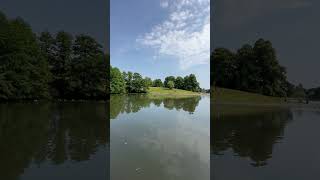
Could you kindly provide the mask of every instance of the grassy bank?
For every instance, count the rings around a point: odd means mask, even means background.
[[[320,102],[312,101],[307,104],[295,102],[285,102],[283,98],[275,97],[271,97],[258,94],[229,89],[221,88],[217,88],[215,92],[212,93],[211,100],[213,104],[210,108],[211,108],[211,113],[215,116],[227,115],[228,116],[236,116],[261,113],[266,113],[278,111],[289,108],[309,110],[316,111],[320,111]]]
[[[285,102],[283,98],[266,96],[259,94],[252,93],[236,90],[227,89],[223,88],[212,88],[213,92],[212,95],[212,99],[214,102],[229,103],[249,103],[268,104],[272,104]]]
[[[177,89],[172,89],[160,87],[150,87],[148,91],[148,95],[152,97],[170,97],[175,98],[175,97],[179,98],[184,97],[196,96],[200,96],[202,94],[200,93],[189,91]]]

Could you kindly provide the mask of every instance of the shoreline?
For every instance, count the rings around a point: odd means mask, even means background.
[[[320,110],[320,101],[309,101],[309,104],[301,103],[288,103],[284,102],[276,103],[268,103],[250,102],[221,102],[211,101],[211,105],[216,106],[222,105],[223,106],[230,106],[249,107],[253,107],[264,108],[262,107],[269,108],[286,108],[303,109],[313,109]]]

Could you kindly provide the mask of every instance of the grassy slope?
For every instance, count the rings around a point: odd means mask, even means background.
[[[220,105],[215,105],[211,106],[211,112],[215,115],[223,114],[232,116],[244,115],[258,113],[262,113],[273,112],[282,110],[278,108],[286,108],[290,107],[298,109],[304,109],[315,110],[320,111],[320,102],[310,102],[309,104],[290,102],[285,102],[283,98],[265,96],[263,95],[235,90],[221,88],[217,88],[217,91],[212,94],[212,99],[213,104],[216,103]]]
[[[234,90],[222,88],[216,88],[213,93],[213,100],[217,102],[224,102],[229,103],[227,102],[234,103],[257,103],[262,104],[260,103],[266,104],[275,103],[279,103],[283,102],[283,99],[276,97],[271,97],[253,93],[245,92],[237,90]]]
[[[158,96],[175,97],[181,97],[198,96],[202,94],[194,92],[183,90],[177,89],[173,89],[171,90],[167,88],[157,87],[150,87],[148,91],[148,95],[153,96]]]

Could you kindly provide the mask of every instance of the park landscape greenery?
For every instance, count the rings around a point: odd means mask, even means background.
[[[145,93],[151,90],[158,90],[152,87],[186,90],[192,92],[204,91],[200,88],[194,73],[184,77],[167,76],[164,80],[158,79],[153,80],[147,77],[142,77],[139,73],[127,72],[121,72],[118,68],[109,66],[110,58],[108,54],[103,52],[103,46],[90,36],[85,34],[75,35],[62,31],[52,34],[47,31],[40,33],[34,33],[29,25],[22,18],[9,19],[0,11],[0,101],[17,100],[62,99],[71,100],[96,99],[106,99],[108,94],[135,93]],[[245,44],[235,52],[224,48],[216,48],[211,55],[213,66],[211,74],[211,81],[213,94],[218,87],[237,90],[276,97],[307,97],[314,100],[320,100],[320,88],[305,89],[302,84],[294,85],[287,80],[286,69],[279,64],[276,54],[271,42],[260,38],[253,45]]]
[[[255,94],[259,94],[271,97],[280,97],[307,98],[314,99],[312,100],[320,99],[320,88],[305,89],[302,84],[294,85],[287,80],[287,75],[286,68],[280,65],[275,50],[270,41],[262,39],[258,39],[253,46],[249,44],[245,44],[235,52],[225,48],[216,48],[211,54],[211,58],[213,63],[211,83],[213,86],[213,93],[220,90],[222,91],[231,93],[231,95],[227,93],[229,100],[233,96],[241,96],[240,91],[252,93],[254,94],[242,93],[243,94],[258,98]],[[240,90],[238,91],[231,91],[227,89]],[[263,96],[259,96],[260,98],[265,99]]]
[[[67,32],[61,31],[54,35],[47,31],[38,34],[34,33],[29,25],[22,18],[9,19],[0,11],[0,100],[27,100],[48,99],[52,98],[57,99],[106,99],[108,87],[107,73],[109,56],[104,53],[101,45],[91,36],[82,34],[74,36]]]
[[[170,90],[177,89],[195,92],[200,92],[201,90],[199,83],[195,75],[193,74],[188,75],[183,78],[179,76],[178,77],[170,76],[165,78],[164,82],[160,79],[153,80],[148,77],[142,77],[139,73],[133,72],[122,72],[116,67],[110,67],[110,91],[112,94],[135,93],[147,93],[150,87],[166,88]]]
[[[104,53],[103,48],[93,37],[83,34],[75,35],[62,31],[53,34],[47,31],[39,33],[33,32],[30,26],[22,18],[9,19],[2,13],[0,13],[0,101],[19,100],[62,99],[63,100],[93,100],[107,99],[110,93],[116,94],[123,93],[146,93],[150,87],[162,87],[170,89],[181,89],[196,92],[201,91],[195,75],[191,74],[183,78],[170,76],[163,81],[159,79],[153,81],[147,77],[143,78],[139,73],[126,72],[122,72],[117,68],[109,66],[110,59],[109,54]]]

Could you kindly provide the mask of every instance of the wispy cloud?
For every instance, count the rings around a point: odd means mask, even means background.
[[[137,40],[141,44],[154,49],[156,54],[172,56],[179,61],[180,67],[182,69],[187,69],[193,66],[203,64],[209,64],[210,40],[210,0],[161,0],[160,6],[169,12],[167,19],[159,24],[153,27],[151,31],[140,36]]]

